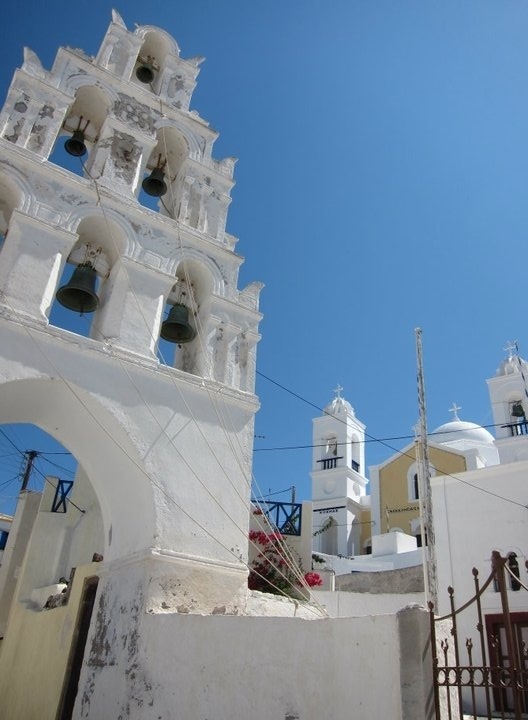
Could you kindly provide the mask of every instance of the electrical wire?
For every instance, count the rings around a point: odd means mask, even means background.
[[[310,444],[286,446],[279,446],[260,448],[254,448],[254,452],[284,451],[304,449],[310,449],[326,447],[325,443],[320,444]],[[357,445],[373,443],[383,443],[396,440],[411,440],[415,439],[415,435],[402,435],[400,436],[393,436],[381,438],[369,437],[363,440],[353,441]],[[432,438],[434,443],[434,435],[451,435],[455,436],[465,431],[462,429],[457,429],[453,430],[443,430],[439,432],[428,432],[428,438]],[[485,429],[503,427],[502,423],[479,425],[478,426]],[[345,442],[336,442],[336,445],[344,447],[351,443]]]
[[[107,227],[109,229],[110,235],[111,233],[111,228],[105,213],[104,206],[101,200],[102,200],[97,183],[96,183],[94,179],[94,185],[96,189],[97,199],[98,197],[98,203],[101,208]],[[170,497],[170,498],[175,505],[179,507],[179,509],[183,511],[183,512],[188,515],[189,519],[190,519],[195,523],[200,526],[202,530],[203,530],[208,534],[206,529],[202,526],[198,522],[197,520],[186,513],[185,512],[185,511],[182,507],[178,505],[174,499],[175,498]],[[213,450],[213,455],[218,462],[220,467],[222,467],[222,466],[215,454]],[[62,378],[70,388],[71,391],[72,389],[71,384],[70,384],[66,381],[64,377],[62,377]],[[167,494],[164,489],[165,488],[160,488],[162,487],[158,485],[158,488],[163,491],[166,496]],[[146,476],[150,478],[148,479],[152,481],[154,482],[152,483],[156,485],[156,482],[153,481],[153,479],[148,476]],[[81,404],[85,405],[84,404],[81,399],[77,396],[81,403]],[[32,338],[35,342],[35,338],[29,333]],[[216,497],[215,499],[213,495],[212,497],[216,502]],[[196,420],[193,416],[193,419],[196,423]],[[87,406],[84,406],[87,411],[89,409],[85,407]],[[215,539],[218,543],[218,539],[216,538]],[[229,515],[227,516],[230,517],[231,520],[233,520]],[[222,508],[224,511],[225,513],[225,510],[226,509]],[[29,332],[29,329],[25,329]],[[42,353],[42,348],[40,348],[40,349]],[[181,395],[181,390],[180,393]]]
[[[524,504],[503,496],[481,487],[477,486],[450,473],[437,468],[437,476],[449,477],[474,489],[504,501],[523,508],[528,509],[528,505]],[[257,374],[291,395],[305,403],[317,409],[324,414],[328,414],[324,410],[311,401],[307,399],[278,382],[258,371],[257,370]],[[365,431],[365,435],[375,442],[379,442],[400,457],[406,457],[415,460],[415,455],[409,453],[398,449],[392,446],[385,441],[368,434]],[[334,416],[334,419],[346,425],[346,421]]]

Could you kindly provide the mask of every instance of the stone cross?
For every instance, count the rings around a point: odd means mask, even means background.
[[[342,392],[344,388],[338,383],[337,387],[333,390],[336,394],[337,398],[341,398],[341,392]]]
[[[453,419],[455,420],[459,420],[458,414],[458,410],[462,409],[459,405],[458,407],[454,401],[453,404],[451,408],[450,407],[449,412],[452,412],[454,416]]]

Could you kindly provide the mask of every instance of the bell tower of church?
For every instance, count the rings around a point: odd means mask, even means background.
[[[323,415],[313,419],[312,492],[314,539],[314,550],[328,554],[350,556],[361,553],[360,541],[361,529],[358,522],[361,510],[361,498],[365,497],[367,480],[365,476],[365,452],[364,448],[365,426],[356,417],[352,405],[341,396],[342,389],[339,385],[335,390],[336,396],[324,409]]]
[[[508,354],[499,366],[494,377],[487,380],[495,427],[496,445],[499,452],[500,462],[505,463],[528,459],[528,423],[527,419],[528,405],[528,363],[520,357],[514,343],[509,343],[505,349]]]
[[[99,581],[88,641],[91,669],[80,679],[86,688],[107,688],[98,695],[102,704],[90,717],[117,717],[125,714],[114,673],[133,685],[128,666],[138,678],[158,614],[243,612],[247,590],[248,525],[254,416],[259,404],[254,392],[260,282],[238,290],[238,273],[243,260],[235,251],[236,238],[225,231],[235,159],[214,159],[212,152],[217,133],[189,106],[202,58],[182,59],[176,40],[159,28],[143,25],[130,32],[116,12],[95,58],[70,48],[60,48],[51,70],[46,70],[32,51],[26,49],[22,67],[16,71],[0,116],[0,289],[0,422],[31,422],[51,434],[75,455],[81,468],[70,496],[75,501],[77,487],[89,483],[91,502],[64,505],[71,522],[50,514],[36,527],[16,602],[20,615],[19,638],[34,588],[52,585],[75,569],[80,578],[86,565]],[[91,566],[93,553],[103,561]],[[169,352],[171,364],[159,360]]]

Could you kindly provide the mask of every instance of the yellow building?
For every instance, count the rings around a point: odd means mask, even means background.
[[[372,534],[377,535],[397,530],[416,537],[418,546],[422,545],[422,536],[420,514],[417,450],[417,443],[412,443],[381,464],[370,468],[372,523]],[[431,477],[446,475],[449,476],[471,470],[499,464],[499,459],[493,436],[485,429],[473,423],[460,420],[455,411],[454,420],[441,426],[429,435],[428,450]]]

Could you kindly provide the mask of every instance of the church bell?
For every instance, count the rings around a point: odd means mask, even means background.
[[[75,157],[81,157],[85,155],[87,151],[85,143],[85,139],[84,132],[78,129],[73,132],[72,136],[65,141],[65,150],[71,155]]]
[[[136,68],[136,76],[139,81],[145,84],[149,84],[153,82],[155,75],[153,64],[147,61],[142,61],[140,65]]]
[[[160,335],[163,339],[173,343],[182,344],[189,342],[196,336],[196,332],[189,322],[188,317],[189,311],[187,307],[181,304],[175,304],[171,309],[167,318],[162,324]]]
[[[57,290],[56,297],[59,303],[70,310],[79,312],[81,315],[85,313],[91,313],[98,307],[99,299],[95,291],[97,273],[91,264],[83,264],[76,267],[69,282]]]
[[[511,411],[511,416],[517,418],[523,418],[525,417],[525,413],[523,407],[522,402],[518,401],[513,403]]]
[[[162,168],[156,167],[148,177],[143,180],[142,185],[143,190],[149,195],[155,197],[162,197],[167,191],[167,185],[164,179],[164,173]]]

